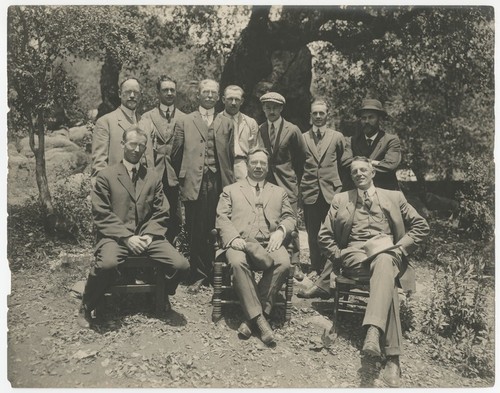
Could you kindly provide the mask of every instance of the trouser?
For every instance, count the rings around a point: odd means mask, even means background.
[[[110,239],[98,248],[95,253],[96,259],[88,277],[83,296],[83,305],[89,310],[93,310],[102,299],[106,291],[113,283],[118,276],[118,272],[117,267],[126,260],[128,256],[133,255],[125,245],[117,243],[114,239]],[[183,277],[183,272],[189,269],[189,262],[166,240],[153,240],[146,251],[142,255],[146,255],[151,259],[166,265],[166,290],[168,295],[173,295],[180,281]]]
[[[292,243],[291,264],[294,265],[298,265],[300,262],[300,247],[299,236],[292,238],[291,244]],[[296,219],[298,218],[298,203],[296,199],[295,200],[291,200],[290,203]]]
[[[216,210],[219,197],[217,175],[208,170],[203,175],[199,195],[197,201],[184,201],[186,220],[186,228],[190,245],[191,281],[196,281],[200,279],[206,279],[207,283],[211,281],[213,274],[213,263],[215,255],[212,239],[210,233],[215,227]]]
[[[320,227],[328,212],[330,205],[325,200],[322,193],[320,191],[318,197],[314,204],[304,204],[303,208],[304,214],[304,219],[308,237],[308,242],[310,255],[311,269],[315,271],[319,274],[321,274],[327,258],[321,255],[318,240],[318,235]]]
[[[252,271],[261,270],[246,256],[245,252],[236,250],[229,248],[226,252],[226,257],[228,262],[231,267],[233,275],[233,286],[237,294],[244,313],[247,320],[253,319],[264,312],[269,315],[272,309],[275,299],[276,294],[279,290],[287,278],[290,265],[290,259],[287,251],[283,246],[276,250],[270,253],[274,261],[273,266],[264,271],[261,279],[257,285],[253,277]]]
[[[173,245],[175,237],[180,233],[182,222],[182,216],[179,201],[179,186],[172,187],[168,186],[164,186],[164,192],[167,199],[169,203],[169,221],[167,227],[167,232],[166,237],[169,242]]]

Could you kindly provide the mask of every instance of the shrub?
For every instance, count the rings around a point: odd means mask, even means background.
[[[56,227],[58,232],[71,237],[79,242],[93,242],[93,226],[92,209],[90,193],[91,189],[91,183],[89,174],[85,173],[80,173],[68,177],[55,183],[52,193],[53,202],[57,217]]]
[[[467,154],[464,160],[464,172],[467,182],[463,189],[459,192],[458,197],[460,204],[460,227],[464,228],[469,233],[482,240],[492,240],[494,236],[494,165],[493,160],[485,160],[483,156],[479,159]]]
[[[436,289],[423,316],[422,325],[422,331],[430,337],[433,343],[433,357],[441,361],[453,363],[464,374],[468,376],[490,376],[493,372],[493,346],[490,339],[491,334],[487,319],[486,290],[485,281],[483,277],[484,263],[483,259],[474,256],[470,257],[464,255],[445,261],[443,265],[436,268],[434,280],[436,285]]]

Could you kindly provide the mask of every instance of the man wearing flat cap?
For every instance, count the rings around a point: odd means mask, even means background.
[[[315,283],[317,291],[327,293],[330,287],[330,273],[335,270],[344,276],[356,280],[369,281],[370,293],[363,324],[367,331],[362,350],[366,355],[379,356],[384,353],[387,361],[382,374],[382,379],[389,387],[399,387],[401,374],[399,359],[402,343],[402,335],[399,308],[398,286],[407,291],[415,289],[413,270],[408,264],[407,257],[425,238],[429,232],[429,225],[406,200],[402,192],[382,189],[374,186],[373,180],[376,174],[376,170],[367,157],[354,157],[351,166],[350,173],[356,189],[336,194],[333,198],[329,212],[319,231],[318,240],[322,252],[328,259],[322,274]]]
[[[284,97],[280,94],[276,92],[267,92],[260,99],[266,118],[265,122],[259,126],[258,142],[259,146],[264,146],[270,154],[269,161],[269,172],[267,178],[268,181],[281,187],[286,190],[293,210],[297,215],[297,205],[299,188],[299,184],[303,173],[306,151],[306,147],[300,129],[295,125],[285,120],[281,115],[281,113],[286,102]],[[293,248],[292,263],[295,267],[294,277],[299,280],[303,279],[304,275],[300,269],[299,258],[300,247],[298,237],[293,240]]]
[[[290,258],[283,244],[284,239],[295,229],[296,219],[285,190],[265,180],[268,172],[268,152],[259,146],[248,152],[247,163],[247,178],[225,187],[221,195],[217,208],[216,227],[219,231],[227,260],[232,270],[234,288],[239,298],[246,318],[238,329],[238,333],[249,339],[253,329],[257,329],[261,339],[265,344],[271,344],[274,340],[273,332],[267,320],[273,306],[275,295],[286,279],[290,265]],[[264,271],[261,280],[256,285],[253,275],[253,270]]]
[[[364,99],[361,106],[357,111],[362,131],[346,140],[345,157],[348,163],[355,156],[369,157],[376,172],[374,183],[376,187],[393,190],[399,190],[399,187],[396,175],[396,171],[401,161],[401,150],[400,141],[397,135],[385,133],[380,127],[381,120],[387,118],[387,113],[378,99]],[[347,184],[343,189],[348,189],[353,188],[353,184]]]

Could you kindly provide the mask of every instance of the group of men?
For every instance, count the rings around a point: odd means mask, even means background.
[[[314,285],[298,292],[298,297],[330,297],[330,274],[338,267],[344,275],[371,280],[370,299],[363,324],[368,328],[363,351],[380,356],[380,336],[384,339],[387,364],[384,370],[385,379],[390,386],[399,386],[399,356],[401,336],[397,290],[404,282],[408,254],[428,233],[427,223],[406,201],[398,187],[395,171],[401,159],[399,139],[381,130],[380,123],[387,114],[378,100],[366,99],[358,112],[362,130],[359,135],[347,139],[339,132],[327,127],[329,109],[326,100],[316,99],[311,105],[311,129],[302,134],[299,128],[281,117],[287,100],[278,92],[269,92],[260,97],[266,120],[260,127],[254,119],[240,112],[244,99],[244,89],[235,85],[226,86],[222,98],[224,112],[216,113],[215,107],[219,99],[219,84],[210,78],[200,82],[197,96],[198,109],[186,115],[175,106],[177,83],[169,76],[161,76],[157,81],[158,105],[141,116],[136,111],[141,95],[140,82],[134,78],[127,79],[120,84],[120,107],[97,120],[92,142],[93,212],[97,233],[96,258],[86,285],[78,319],[80,326],[89,327],[92,321],[91,314],[116,276],[118,265],[130,255],[144,254],[167,265],[167,295],[172,295],[181,280],[188,279],[191,293],[210,283],[215,254],[210,232],[218,228],[225,256],[232,270],[234,286],[246,317],[237,331],[246,338],[257,332],[264,343],[271,344],[275,338],[268,321],[276,293],[285,281],[290,265],[295,266],[294,277],[301,281],[305,274],[300,270],[298,237],[289,236],[296,229],[298,201],[302,201],[310,252],[311,269],[319,276]],[[364,243],[383,234],[396,244],[390,251],[379,253],[367,264],[363,249]],[[181,229],[183,218],[189,244],[189,261],[171,245]],[[261,280],[255,284],[253,270],[264,271]],[[284,247],[288,242],[292,243],[292,257]],[[345,172],[350,174],[351,182],[345,180]],[[183,216],[179,199],[184,207]]]

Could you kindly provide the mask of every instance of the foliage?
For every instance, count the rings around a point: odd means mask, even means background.
[[[53,198],[57,216],[57,223],[56,227],[59,233],[63,235],[68,236],[80,242],[84,242],[91,243],[94,239],[92,209],[90,191],[92,188],[89,174],[85,173],[73,175],[55,183],[53,190]]]
[[[467,232],[482,240],[491,241],[494,239],[494,226],[495,222],[494,207],[495,202],[494,193],[494,161],[482,158],[475,158],[470,154],[466,154],[463,160],[463,168],[465,176],[468,180],[463,190],[459,192],[460,212],[460,226],[466,229]]]
[[[442,361],[453,363],[466,375],[473,376],[479,376],[490,375],[493,369],[493,354],[491,342],[491,333],[487,318],[487,312],[485,292],[487,287],[483,277],[484,261],[474,256],[461,256],[447,262],[441,267],[436,268],[434,280],[436,284],[434,293],[423,316],[422,325],[422,331],[429,336],[433,343],[433,357]]]

